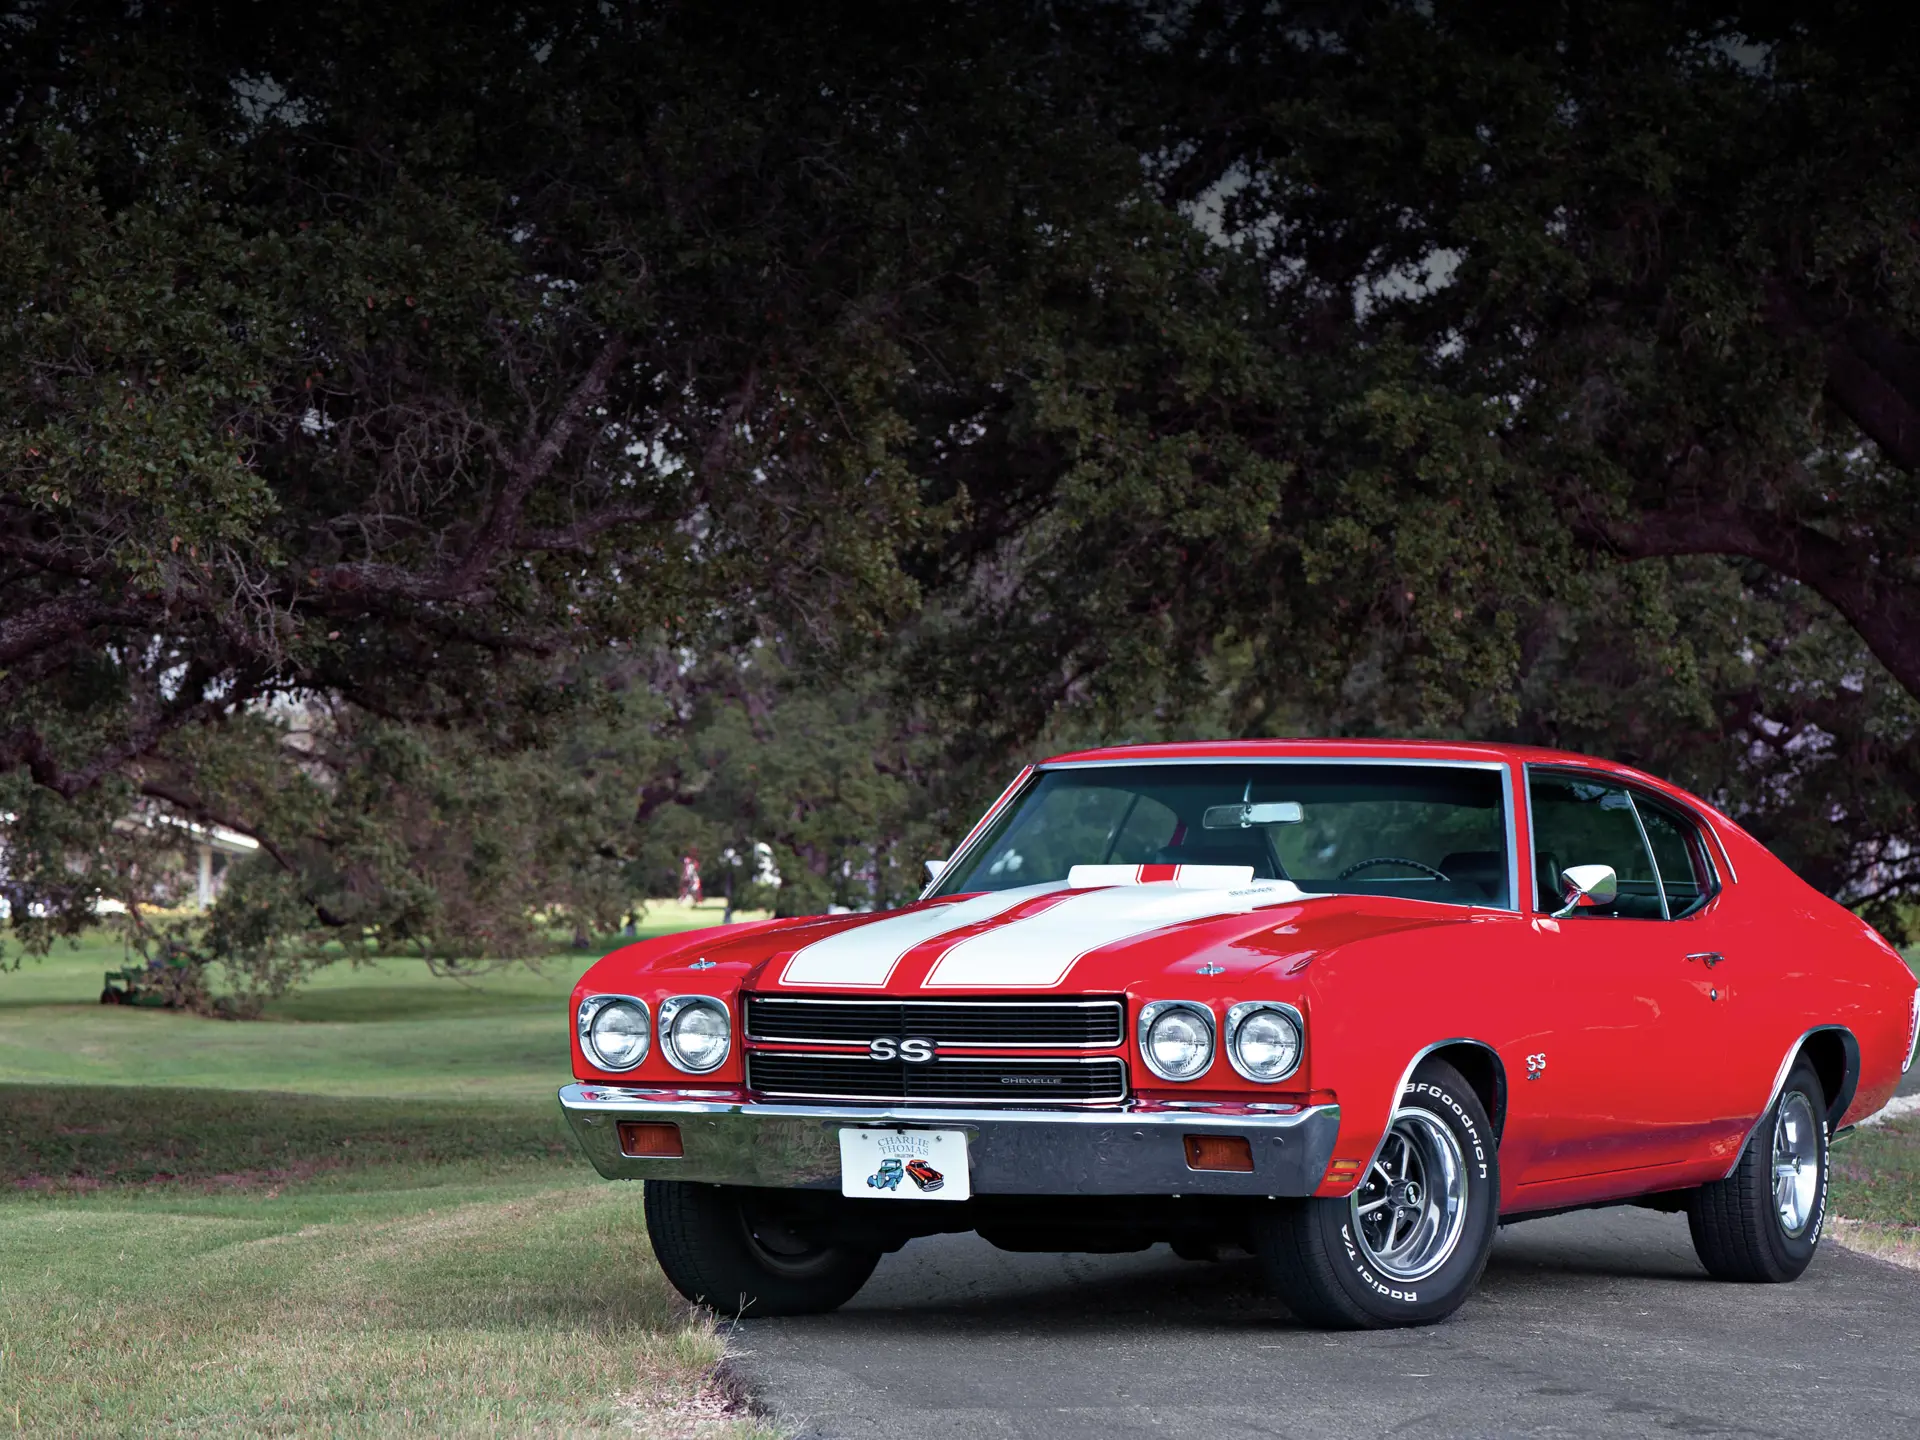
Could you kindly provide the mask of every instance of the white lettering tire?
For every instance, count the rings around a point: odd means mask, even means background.
[[[1796,1279],[1812,1261],[1825,1218],[1830,1140],[1824,1092],[1812,1061],[1801,1055],[1790,1072],[1779,1097],[1750,1138],[1730,1176],[1699,1188],[1689,1198],[1688,1215],[1696,1252],[1709,1273],[1720,1280],[1775,1284]]]
[[[1256,1250],[1268,1285],[1305,1324],[1327,1328],[1380,1328],[1434,1323],[1453,1313],[1474,1289],[1485,1267],[1498,1226],[1499,1187],[1497,1141],[1480,1099],[1452,1067],[1438,1060],[1421,1064],[1400,1098],[1387,1136],[1351,1198],[1276,1201],[1256,1221]]]

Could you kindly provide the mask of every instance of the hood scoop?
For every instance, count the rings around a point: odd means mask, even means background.
[[[1070,867],[1068,887],[1075,890],[1127,885],[1170,884],[1185,889],[1231,890],[1252,884],[1253,866],[1186,864],[1082,864]]]

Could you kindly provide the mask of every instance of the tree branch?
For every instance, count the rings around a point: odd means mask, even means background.
[[[548,477],[590,411],[600,402],[615,370],[628,351],[627,339],[617,336],[607,342],[537,444],[509,468],[508,477],[465,556],[455,566],[424,574],[393,565],[361,562],[332,565],[316,574],[322,588],[362,595],[381,593],[425,603],[477,603],[490,597],[485,581],[497,561],[512,548],[526,500],[541,481]]]
[[[204,699],[190,704],[166,708],[135,728],[117,744],[98,749],[84,766],[72,770],[64,769],[38,729],[18,729],[0,740],[0,772],[24,763],[35,782],[69,800],[93,787],[114,770],[153,749],[168,733],[206,718],[220,710],[230,699]]]
[[[295,873],[294,866],[274,841],[253,827],[226,814],[215,811],[202,800],[162,781],[143,778],[138,787],[141,794],[163,801],[191,817],[229,829],[252,838],[289,874]]]
[[[1866,547],[1853,547],[1814,527],[1769,513],[1723,507],[1644,512],[1626,521],[1586,523],[1581,527],[1586,537],[1625,559],[1706,555],[1730,556],[1752,560],[1809,587],[1836,608],[1898,682],[1912,694],[1920,694],[1920,586],[1888,573],[1878,556]]]
[[[524,551],[559,552],[580,552],[588,549],[588,542],[607,531],[625,525],[652,523],[660,519],[657,511],[650,507],[616,507],[594,513],[563,527],[525,532],[515,541],[515,548]]]
[[[73,595],[45,602],[12,617],[0,625],[0,666],[10,666],[50,646],[81,637],[89,630],[102,624],[138,624],[150,618],[137,610],[106,604],[90,596]]]
[[[1908,472],[1920,471],[1920,350],[1862,316],[1831,317],[1817,299],[1782,279],[1768,285],[1764,314],[1769,325],[1780,336],[1816,336],[1824,342],[1826,365],[1825,394],[1876,444],[1891,463]]]

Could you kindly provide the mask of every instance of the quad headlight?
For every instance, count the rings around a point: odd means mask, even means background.
[[[599,1068],[610,1071],[630,1070],[646,1058],[650,1042],[650,1021],[646,1005],[636,998],[616,995],[591,995],[581,1001],[577,1014],[577,1032],[586,1055]]]
[[[1141,1007],[1136,1034],[1145,1063],[1156,1076],[1169,1081],[1189,1081],[1203,1074],[1211,1065],[1214,1048],[1214,1022],[1211,1010],[1200,1004],[1184,1001],[1156,1001]]]
[[[1304,1029],[1301,1016],[1293,1007],[1275,1002],[1245,1002],[1232,1006],[1227,1013],[1227,1057],[1237,1073],[1256,1083],[1272,1083],[1289,1077],[1300,1065],[1304,1042]]]
[[[726,1007],[719,1000],[704,996],[674,996],[661,1002],[658,1020],[661,1049],[673,1066],[690,1073],[703,1074],[718,1068],[726,1060],[731,1044],[731,1025]]]

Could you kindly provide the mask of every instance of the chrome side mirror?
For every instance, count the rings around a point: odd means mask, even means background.
[[[1560,873],[1564,904],[1563,908],[1553,913],[1551,917],[1557,920],[1571,915],[1576,909],[1611,904],[1618,895],[1618,882],[1616,872],[1611,866],[1595,864],[1568,867]]]
[[[938,860],[927,860],[925,864],[928,872],[929,883],[939,880],[949,862],[948,858]]]

